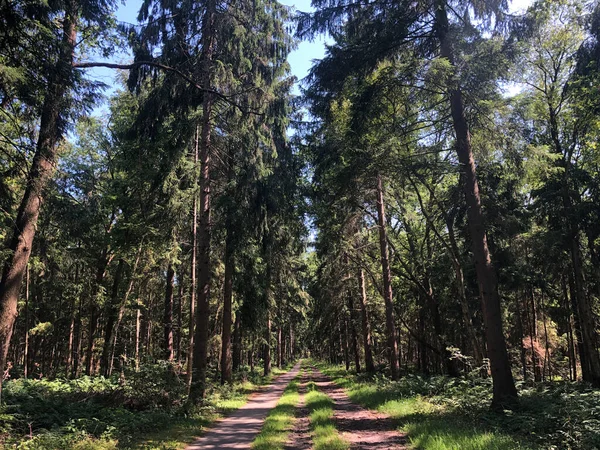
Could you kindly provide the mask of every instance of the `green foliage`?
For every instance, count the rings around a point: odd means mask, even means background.
[[[353,401],[371,409],[375,409],[394,417],[403,431],[407,432],[411,442],[419,448],[436,450],[460,448],[471,449],[514,449],[521,448],[590,449],[600,445],[600,422],[597,418],[600,398],[600,392],[580,384],[565,382],[544,383],[531,388],[518,383],[521,404],[516,411],[493,412],[488,409],[491,398],[491,381],[478,378],[463,378],[406,376],[396,383],[384,377],[353,376],[336,366],[322,366],[324,373],[333,377],[336,383],[345,388]]]

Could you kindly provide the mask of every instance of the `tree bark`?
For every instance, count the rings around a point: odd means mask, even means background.
[[[58,145],[62,137],[63,115],[68,108],[68,92],[73,83],[73,64],[76,41],[76,32],[78,13],[78,2],[70,0],[65,4],[65,16],[63,21],[62,38],[56,65],[50,77],[41,113],[38,139],[35,153],[28,176],[27,185],[14,222],[13,235],[8,249],[10,253],[5,261],[0,282],[0,374],[3,374],[17,313],[18,299],[28,263],[44,193],[44,189],[54,169],[58,155]],[[2,389],[0,379],[0,402]]]
[[[263,365],[263,375],[268,376],[271,372],[271,318],[270,311],[267,311],[267,320],[265,332],[264,358]],[[268,294],[268,298],[271,296]]]
[[[242,331],[241,320],[239,310],[236,314],[236,318],[234,328],[233,341],[232,364],[232,370],[237,371],[239,370],[242,358]]]
[[[199,244],[198,249],[198,302],[194,350],[194,379],[190,393],[192,401],[197,401],[204,398],[205,394],[209,329],[209,303],[210,299],[211,263],[211,182],[210,178],[211,152],[211,135],[212,129],[211,118],[213,103],[213,94],[205,91],[203,103],[202,121],[199,158],[201,166],[200,185],[200,207],[198,233]],[[209,89],[212,84],[213,58],[215,40],[216,4],[214,0],[208,0],[202,26],[203,53],[202,57],[204,68],[203,86]]]
[[[198,242],[197,238],[198,212],[198,193],[194,192],[192,211],[192,225],[191,248],[190,273],[190,293],[189,316],[189,338],[187,356],[187,366],[186,381],[188,392],[188,396],[191,392],[191,388],[193,375],[194,360],[196,308],[197,272],[197,256]],[[196,130],[194,146],[194,187],[198,187],[198,181],[196,173],[199,159],[199,130],[197,126]]]
[[[117,316],[118,312],[117,307],[119,286],[120,286],[125,264],[124,259],[120,258],[118,263],[114,278],[110,297],[107,302],[105,310],[106,319],[104,341],[100,367],[101,373],[105,376],[109,376],[110,374],[111,361],[109,361],[111,353],[111,342],[115,324],[117,320]]]
[[[456,138],[456,151],[463,172],[464,190],[468,210],[467,212],[469,232],[471,239],[486,331],[487,347],[493,382],[493,393],[492,408],[512,407],[517,401],[518,397],[510,366],[503,329],[501,307],[496,274],[488,247],[475,164],[470,138],[469,126],[465,114],[465,110],[460,86],[453,80],[448,80],[451,115]],[[435,28],[440,43],[441,57],[446,58],[452,66],[456,64],[449,34],[449,26],[445,3],[440,0],[437,4]]]
[[[379,236],[383,282],[383,290],[385,306],[386,320],[386,336],[388,357],[388,361],[390,365],[391,379],[396,381],[399,377],[399,370],[398,353],[395,324],[393,310],[393,295],[391,281],[391,276],[387,235],[385,209],[383,194],[383,185],[381,176],[377,175],[377,205]]]
[[[358,275],[360,294],[359,301],[360,299],[361,318],[362,324],[363,344],[365,356],[365,370],[369,373],[374,373],[375,369],[371,345],[371,333],[367,303],[366,288],[365,283],[364,272],[361,268]]]
[[[175,271],[171,262],[169,264],[166,277],[166,287],[164,304],[163,327],[163,352],[165,359],[172,361],[174,357],[173,338],[173,313],[174,291],[174,283]]]
[[[232,230],[228,227],[225,245],[225,263],[224,286],[223,319],[222,317],[222,341],[221,364],[221,384],[232,383],[232,362],[231,339],[232,317],[233,281],[234,264],[232,239],[231,234]]]

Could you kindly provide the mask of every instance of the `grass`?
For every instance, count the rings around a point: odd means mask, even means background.
[[[296,378],[289,383],[275,408],[269,412],[261,431],[252,444],[252,449],[257,450],[278,450],[284,448],[291,426],[294,420],[295,411],[299,401],[298,384],[300,373]]]
[[[349,444],[341,438],[333,422],[333,401],[325,394],[317,390],[314,382],[309,382],[307,386],[306,405],[309,412],[310,426],[313,438],[314,450],[345,450],[349,448]]]
[[[198,438],[207,427],[217,420],[237,410],[247,402],[249,395],[272,383],[273,379],[287,371],[289,367],[281,369],[275,367],[267,377],[257,376],[251,381],[247,380],[235,383],[232,389],[224,394],[216,385],[207,395],[208,400],[206,405],[198,409],[190,418],[180,417],[166,427],[149,434],[142,435],[131,445],[125,448],[140,450],[181,450]]]
[[[478,400],[480,407],[467,414],[451,397],[445,401],[439,390],[444,387],[435,385],[426,386],[422,379],[417,380],[410,379],[395,383],[382,379],[371,380],[346,373],[343,368],[324,365],[319,365],[322,372],[331,377],[335,383],[344,388],[352,401],[365,407],[382,412],[397,420],[400,431],[407,433],[409,442],[413,448],[425,450],[508,450],[536,448],[530,442],[493,425],[493,418],[487,408],[484,415],[477,415],[484,412],[485,400],[481,396]]]
[[[185,408],[185,384],[181,377],[175,376],[169,367],[162,365],[146,365],[138,372],[128,373],[124,386],[118,378],[84,377],[74,380],[11,380],[5,383],[5,396],[6,405],[0,408],[0,448],[23,450],[111,450],[119,449],[172,450],[182,449],[202,433],[204,429],[217,419],[232,412],[244,404],[251,393],[272,382],[273,378],[286,370],[274,369],[270,376],[264,377],[257,373],[239,373],[233,386],[222,386],[214,381],[208,385],[206,400],[203,405],[190,411]]]

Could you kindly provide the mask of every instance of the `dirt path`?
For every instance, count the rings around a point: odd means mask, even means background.
[[[313,375],[313,379],[320,390],[326,394],[335,402],[334,411],[334,420],[337,428],[343,438],[350,443],[350,449],[356,449],[375,450],[406,449],[406,436],[397,431],[397,426],[392,419],[385,415],[361,407],[351,402],[344,390],[336,386],[333,382],[317,370]]]
[[[311,450],[312,444],[310,429],[309,412],[306,405],[305,395],[307,391],[307,384],[311,378],[311,373],[306,371],[301,375],[298,391],[300,396],[293,428],[290,432],[287,443],[284,448],[286,450]]]
[[[251,444],[261,428],[269,411],[275,407],[285,388],[298,373],[300,368],[299,362],[288,372],[280,376],[264,391],[252,396],[248,402],[231,415],[219,421],[210,428],[206,434],[187,447],[186,450],[229,449],[250,449]]]

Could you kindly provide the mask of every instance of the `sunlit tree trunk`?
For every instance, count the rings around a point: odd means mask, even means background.
[[[371,331],[367,306],[367,299],[365,281],[363,269],[360,269],[358,275],[360,295],[359,297],[360,303],[362,328],[364,352],[365,354],[365,368],[368,373],[375,373],[375,368],[373,358],[371,343]]]
[[[58,154],[59,143],[62,137],[62,116],[68,108],[68,92],[74,82],[72,66],[77,36],[78,3],[73,0],[67,0],[65,7],[65,15],[62,25],[62,39],[56,64],[50,77],[42,108],[35,154],[28,175],[26,188],[14,222],[13,235],[8,248],[9,253],[5,261],[0,282],[0,378],[4,371],[17,312],[18,300],[23,279],[25,277],[43,197],[43,191],[54,169]],[[1,379],[0,381],[0,403],[1,401]]]
[[[381,260],[383,279],[383,292],[385,305],[386,323],[386,336],[388,357],[388,361],[390,365],[391,377],[393,381],[399,379],[399,369],[398,354],[395,323],[394,318],[393,296],[391,280],[391,276],[387,235],[385,209],[382,178],[379,174],[377,177],[377,209]]]
[[[205,91],[203,102],[202,120],[199,151],[199,157],[201,170],[200,179],[200,205],[198,231],[198,293],[194,350],[193,375],[192,389],[190,393],[192,401],[197,401],[205,396],[209,330],[209,311],[211,271],[211,181],[210,177],[211,155],[211,141],[212,127],[211,118],[213,103],[213,94]],[[202,26],[203,53],[202,57],[204,67],[203,86],[210,89],[212,82],[212,71],[215,35],[216,4],[214,0],[208,0]]]
[[[173,338],[173,316],[174,294],[174,285],[175,271],[172,264],[170,263],[167,270],[165,295],[163,321],[163,352],[165,359],[172,361],[174,357]]]
[[[496,272],[493,266],[488,246],[474,159],[461,89],[455,80],[448,80],[449,90],[450,108],[456,140],[455,145],[463,176],[467,210],[468,224],[482,305],[486,333],[487,347],[493,382],[493,395],[492,406],[499,408],[515,404],[518,398],[512,374],[503,330],[502,315]],[[446,58],[452,66],[456,63],[449,33],[449,26],[445,2],[438,0],[435,21],[435,30],[440,43],[441,58]]]
[[[232,383],[232,360],[231,339],[232,317],[233,281],[234,263],[231,232],[228,227],[225,245],[225,263],[224,286],[223,318],[222,321],[222,341],[221,364],[221,384]]]

